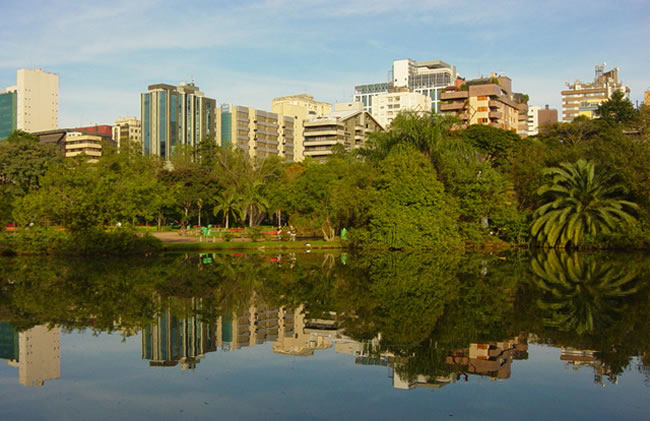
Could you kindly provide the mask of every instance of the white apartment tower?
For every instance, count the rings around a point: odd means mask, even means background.
[[[375,97],[375,103],[373,107],[374,113],[372,114],[381,125],[386,128],[390,125],[395,117],[402,111],[411,111],[419,113],[427,112],[432,110],[432,101],[430,97],[416,92],[409,92],[406,90],[399,92],[392,92],[380,94]]]
[[[15,129],[32,132],[58,129],[58,100],[59,80],[57,74],[45,72],[41,69],[19,69],[17,73],[16,84],[0,91],[0,139],[8,136]]]
[[[431,111],[440,112],[440,95],[445,88],[454,85],[458,75],[454,66],[439,60],[424,61],[418,62],[411,59],[394,60],[387,82],[355,86],[354,101],[364,103],[364,110],[374,115],[377,113],[374,102],[376,96],[394,89],[406,88],[412,92],[416,92],[431,98],[432,106]]]
[[[33,132],[56,129],[58,128],[58,97],[59,79],[57,74],[45,72],[41,69],[21,69],[17,71],[17,128],[29,132]]]

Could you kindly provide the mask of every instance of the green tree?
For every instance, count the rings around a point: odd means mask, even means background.
[[[482,152],[484,161],[485,160],[496,166],[502,166],[508,163],[512,151],[516,144],[521,141],[520,136],[511,131],[480,124],[475,124],[468,127],[463,133],[463,137],[473,146]]]
[[[627,124],[632,122],[637,119],[638,113],[629,99],[627,99],[624,93],[620,91],[614,92],[610,98],[599,105],[596,114],[603,120],[615,124]]]
[[[378,198],[370,210],[369,223],[363,241],[370,245],[393,249],[428,248],[442,250],[456,250],[462,248],[457,222],[458,214],[456,201],[447,195],[442,184],[437,180],[436,173],[428,159],[418,151],[411,149],[405,149],[392,152],[379,166],[380,173],[375,183]]]
[[[223,190],[216,196],[216,205],[213,211],[215,217],[220,213],[224,214],[225,227],[227,230],[230,226],[229,222],[231,213],[236,217],[241,218],[242,214],[242,199],[239,193],[233,189]]]
[[[546,169],[545,174],[553,177],[551,181],[538,189],[537,193],[545,198],[545,203],[535,211],[531,232],[540,244],[552,247],[581,246],[585,235],[589,234],[594,238],[601,232],[611,232],[623,223],[633,223],[636,219],[628,212],[639,207],[634,203],[620,198],[625,191],[622,185],[615,183],[611,174],[598,168],[592,163],[581,159],[572,164],[566,162],[559,167]]]

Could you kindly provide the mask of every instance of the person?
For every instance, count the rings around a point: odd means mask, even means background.
[[[291,226],[290,224],[290,236],[291,240],[289,241],[295,241],[296,239],[296,231],[292,224]]]

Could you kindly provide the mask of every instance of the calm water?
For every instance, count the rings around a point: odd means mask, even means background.
[[[648,420],[650,412],[650,258],[642,255],[579,254],[485,255],[447,256],[396,253],[357,256],[342,254],[236,254],[171,255],[160,258],[94,260],[26,258],[0,259],[0,420],[139,419],[147,420],[208,419],[615,419]]]

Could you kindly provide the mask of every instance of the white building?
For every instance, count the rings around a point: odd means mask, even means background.
[[[141,143],[141,122],[135,117],[125,117],[123,118],[118,118],[115,122],[112,129],[112,139],[117,145],[119,150],[122,141],[130,141],[136,143]]]
[[[19,129],[28,132],[51,130],[58,128],[58,74],[45,72],[41,69],[19,69],[17,73],[16,85],[10,86],[0,92],[0,138],[5,138],[14,130]]]
[[[17,97],[17,129],[28,132],[32,132],[50,130],[58,128],[58,97],[59,79],[57,74],[45,72],[41,69],[21,69],[17,71],[17,83],[16,87]]]
[[[454,66],[439,60],[417,62],[411,59],[395,60],[387,82],[355,86],[354,101],[364,103],[364,110],[374,115],[377,111],[374,101],[378,94],[386,93],[395,88],[407,88],[411,91],[419,93],[431,98],[433,112],[440,112],[440,96],[444,88],[454,85],[458,75]]]
[[[390,92],[377,95],[374,100],[373,112],[372,114],[383,127],[387,128],[392,122],[395,117],[402,111],[429,112],[432,108],[432,101],[430,97],[419,93],[406,91],[402,92]]]

